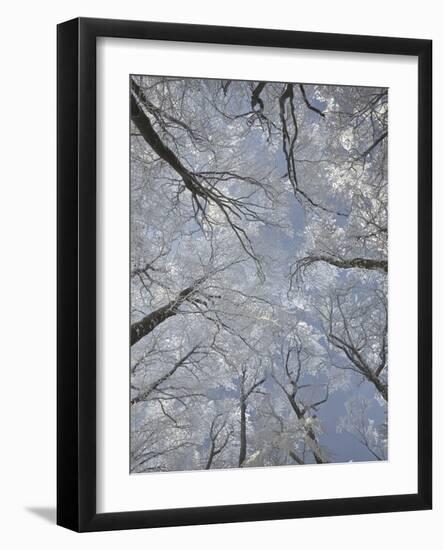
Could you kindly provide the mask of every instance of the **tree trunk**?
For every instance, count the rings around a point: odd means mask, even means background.
[[[387,385],[382,383],[378,377],[374,375],[374,376],[370,375],[369,377],[368,375],[368,380],[373,384],[386,402],[388,402],[388,389]]]
[[[315,460],[317,464],[325,463],[325,461],[320,454],[317,449],[319,449],[319,445],[314,432],[313,432],[312,428],[308,428],[306,436],[307,439]],[[304,413],[300,408],[297,403],[295,399],[292,395],[287,393],[288,399],[296,415],[299,420],[304,418]]]
[[[378,270],[386,273],[388,270],[388,264],[387,260],[380,259],[360,258],[341,259],[330,256],[319,255],[317,256],[309,256],[299,261],[301,267],[305,267],[316,262],[324,262],[342,269],[348,269],[357,268],[369,270]]]
[[[191,294],[196,290],[197,285],[201,283],[203,279],[199,279],[191,286],[180,292],[176,299],[163,306],[131,325],[131,346],[148,334],[161,323],[167,319],[177,314],[179,306],[185,301],[190,299]]]
[[[239,467],[241,467],[246,457],[247,444],[246,433],[246,401],[242,398],[240,405],[240,442],[239,463]]]
[[[210,453],[206,464],[205,469],[210,469],[212,464],[213,459],[215,455],[214,450],[214,444],[212,444],[211,447]]]
[[[193,177],[170,148],[164,143],[153,127],[149,118],[138,105],[133,93],[138,94],[139,90],[137,85],[133,81],[132,85],[131,102],[131,119],[146,142],[160,158],[170,165],[175,172],[181,176],[185,185],[191,192],[196,193],[195,184]]]
[[[300,465],[304,465],[305,463],[302,458],[297,455],[294,451],[289,451],[289,455],[294,461]]]

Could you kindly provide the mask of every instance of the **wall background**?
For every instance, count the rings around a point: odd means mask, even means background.
[[[434,472],[434,511],[240,524],[77,535],[55,526],[55,221],[55,136],[56,112],[55,63],[56,57],[55,24],[77,16],[101,17],[292,29],[299,30],[430,38],[434,40],[434,182],[435,242],[434,281],[442,277],[442,253],[437,250],[442,232],[442,222],[438,215],[443,199],[441,185],[442,165],[437,153],[443,147],[441,126],[443,111],[440,99],[443,95],[443,37],[440,2],[423,0],[419,3],[406,0],[400,5],[379,0],[368,2],[318,0],[314,3],[277,0],[269,4],[247,1],[206,2],[202,0],[172,0],[162,3],[79,0],[56,4],[48,1],[8,3],[2,13],[0,107],[1,148],[0,257],[2,261],[0,289],[0,366],[2,374],[0,388],[0,510],[2,527],[0,538],[10,548],[26,548],[29,544],[49,548],[95,548],[98,543],[110,549],[144,544],[152,548],[237,548],[247,545],[251,548],[264,549],[278,545],[338,549],[360,549],[412,547],[441,538],[440,524],[443,520],[443,490],[438,467]],[[441,425],[443,409],[439,401],[443,378],[437,367],[441,360],[442,304],[441,290],[436,288],[434,294],[435,466],[442,462]]]

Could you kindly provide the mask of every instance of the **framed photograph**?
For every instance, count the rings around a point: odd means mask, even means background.
[[[58,524],[77,531],[91,531],[430,509],[432,504],[432,453],[431,312],[432,42],[426,40],[82,18],[58,25]]]

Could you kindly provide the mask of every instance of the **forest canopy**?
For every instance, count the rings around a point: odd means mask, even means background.
[[[131,75],[129,85],[130,104],[131,208],[131,473],[143,472],[310,464],[387,459],[388,349],[387,273],[388,269],[388,209],[387,196],[388,92],[387,88]]]

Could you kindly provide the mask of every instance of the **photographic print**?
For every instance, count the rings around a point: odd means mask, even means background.
[[[311,83],[223,80],[164,76],[130,75],[130,303],[130,472],[139,473],[258,467],[296,466],[388,460],[388,88]]]

